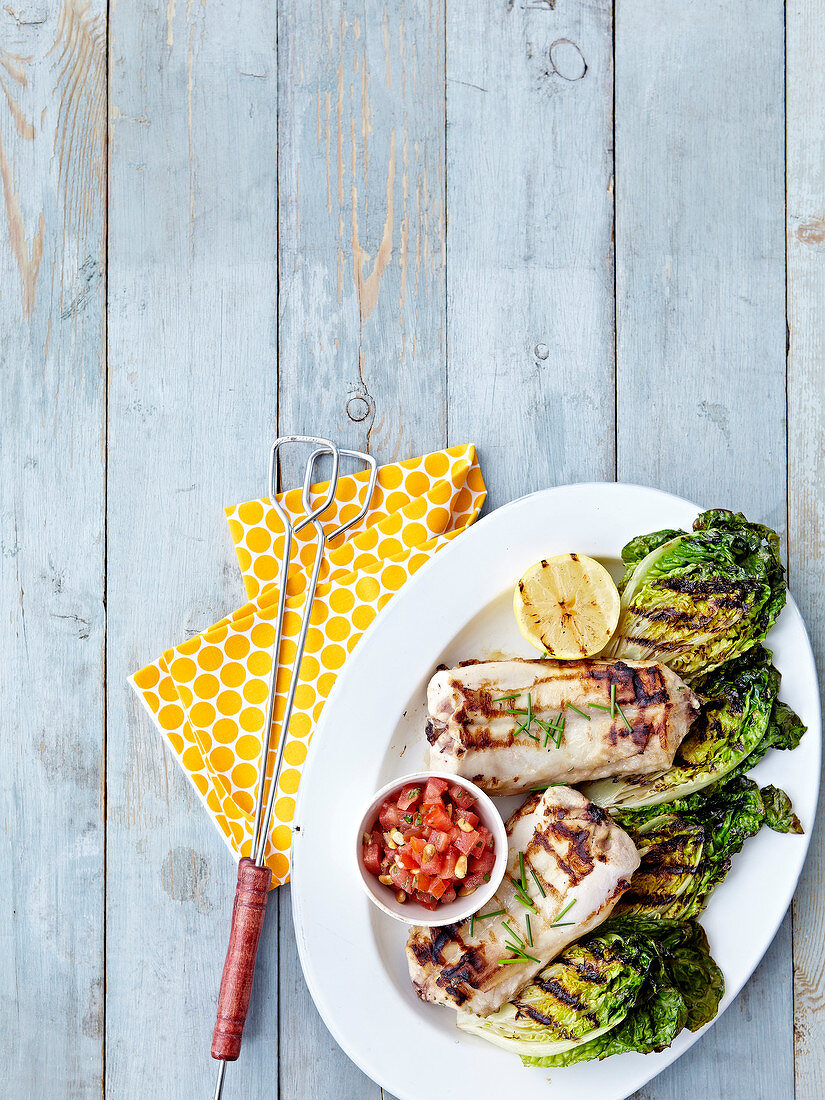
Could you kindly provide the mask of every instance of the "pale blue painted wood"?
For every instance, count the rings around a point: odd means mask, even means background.
[[[281,0],[279,11],[279,427],[282,432],[322,433],[388,461],[439,448],[446,443],[444,127],[444,49],[443,0],[406,6],[375,0],[366,3]],[[294,941],[289,889],[280,890],[280,1087],[282,1100],[378,1098],[379,1090],[338,1049],[320,1019],[305,986]],[[297,460],[284,464],[284,484],[293,484],[302,472]]]
[[[807,0],[786,7],[787,75],[787,278],[788,304],[789,582],[808,626],[820,671],[825,667],[825,602],[822,579],[825,574],[825,454],[821,445],[825,432],[825,172],[825,131],[821,125],[825,112],[825,69],[820,62],[825,48],[825,7]],[[794,960],[795,1074],[796,1100],[817,1100],[825,1094],[825,1023],[823,981],[825,973],[825,880],[824,790],[809,856],[794,902]]]
[[[480,444],[493,504],[549,483],[617,475],[747,509],[784,530],[785,498],[782,188],[782,12],[780,4],[616,5],[618,436],[613,447],[612,32],[609,4],[461,6],[415,6],[293,3],[244,5],[243,21],[223,5],[111,5],[108,531],[108,843],[106,1093],[115,1097],[208,1095],[214,1072],[207,1048],[235,872],[223,844],[124,683],[126,674],[184,632],[203,628],[243,598],[220,508],[261,490],[264,453],[275,430],[325,430],[387,459],[470,437]],[[92,59],[73,93],[82,110],[60,113],[51,45],[58,33],[58,4],[0,13],[5,79],[23,114],[0,113],[8,238],[0,241],[0,313],[4,334],[3,434],[2,578],[13,678],[30,686],[33,702],[23,716],[19,689],[2,701],[12,722],[14,770],[3,804],[2,861],[11,874],[0,954],[0,1058],[17,1095],[98,1095],[102,1063],[102,949],[103,339],[102,8],[65,5],[70,60]],[[823,552],[820,461],[822,252],[820,14],[806,1],[789,11],[789,28],[790,570],[822,652],[821,600],[813,579]],[[268,919],[243,1058],[229,1070],[227,1095],[377,1099],[379,1092],[334,1046],[302,984],[284,889]],[[708,1037],[639,1096],[793,1096],[790,947],[787,925],[744,993]],[[814,862],[797,903],[797,1091],[801,1100],[821,1095],[822,881]],[[24,880],[20,854],[41,846],[55,867]],[[76,139],[62,175],[52,150],[72,125]],[[44,214],[43,259],[34,273],[40,210]],[[18,194],[26,247],[22,251],[13,194]],[[32,654],[60,675],[44,681]]]
[[[276,12],[268,0],[252,0],[239,11],[228,5],[123,3],[111,6],[109,283],[108,664],[108,786],[106,1096],[115,1099],[155,1097],[173,1100],[211,1095],[216,1067],[209,1054],[217,990],[224,959],[236,871],[222,840],[127,684],[125,677],[170,644],[206,627],[244,601],[238,570],[222,507],[261,493],[265,484],[268,448],[276,418]],[[277,906],[272,907],[265,928],[243,1057],[228,1069],[226,1098],[272,1096],[278,1077]]]
[[[8,6],[0,11],[0,380],[0,626],[3,773],[0,792],[0,1093],[20,1098],[61,1096],[87,1100],[99,1095],[103,1061],[104,747],[104,577],[105,341],[103,262],[105,258],[105,3],[94,0],[90,6],[45,4],[35,14],[27,4],[16,18]]]
[[[443,0],[403,6],[386,0],[310,0],[281,0],[279,11],[279,426],[283,432],[324,430],[350,446],[367,447],[384,461],[415,455],[444,445],[446,423],[444,284],[445,215],[444,200],[444,51]],[[300,471],[287,462],[284,475],[294,481]]]
[[[616,16],[616,215],[617,361],[617,470],[619,480],[655,485],[711,505],[737,508],[785,533],[786,528],[783,39],[783,5],[778,1],[748,6],[708,0],[690,4],[619,1]],[[690,1053],[641,1091],[646,1100],[681,1100],[684,1096],[793,1097],[792,970],[790,921],[786,921],[768,955],[733,1006]]]
[[[612,5],[606,0],[588,4],[449,4],[447,10],[447,235],[449,440],[478,442],[492,507],[527,492],[559,483],[612,478],[614,469],[614,336],[612,218]]]

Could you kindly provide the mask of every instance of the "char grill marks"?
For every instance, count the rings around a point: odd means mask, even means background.
[[[449,680],[460,701],[450,719],[460,731],[460,742],[466,749],[481,750],[493,747],[506,747],[516,742],[515,731],[521,720],[513,714],[509,729],[493,729],[492,725],[508,717],[507,710],[524,709],[527,694],[539,701],[544,686],[551,686],[561,698],[559,705],[549,708],[556,713],[567,706],[567,697],[573,700],[578,697],[583,683],[590,681],[596,688],[595,698],[603,707],[610,703],[613,688],[617,706],[630,710],[623,717],[617,713],[613,716],[606,735],[612,745],[629,737],[642,753],[652,737],[663,738],[667,729],[671,702],[661,668],[654,664],[638,668],[621,661],[609,663],[587,660],[572,662],[549,661],[535,662],[547,666],[553,675],[539,676],[513,700],[504,700],[495,687],[470,687],[457,678]],[[425,727],[429,744],[434,744],[439,734],[438,726],[430,719]],[[481,663],[469,661],[456,666],[461,669]],[[523,731],[519,736],[522,740],[530,734]],[[651,715],[650,708],[661,708]]]
[[[569,661],[512,659],[468,664],[436,673],[428,687],[430,762],[434,768],[444,768],[472,779],[491,794],[516,794],[548,782],[574,783],[621,774],[643,775],[669,767],[699,708],[698,699],[686,684],[666,666],[655,661],[595,660]]]
[[[558,787],[533,796],[507,821],[508,859],[506,874],[493,899],[473,920],[440,928],[415,928],[406,945],[411,978],[420,999],[487,1015],[509,1000],[568,944],[606,919],[638,865],[638,855],[629,837],[605,813],[572,788]],[[530,900],[530,925],[520,898]]]

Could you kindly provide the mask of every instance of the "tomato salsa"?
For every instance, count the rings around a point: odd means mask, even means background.
[[[495,861],[493,836],[473,811],[476,800],[465,788],[436,777],[404,786],[399,794],[386,798],[370,831],[362,834],[363,858],[365,869],[386,886],[394,889],[398,902],[414,900],[430,911],[471,893],[484,883],[489,882]]]

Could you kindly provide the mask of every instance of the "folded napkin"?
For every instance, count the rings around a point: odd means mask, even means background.
[[[267,498],[229,507],[226,511],[249,602],[202,633],[168,650],[129,679],[136,692],[178,759],[235,856],[250,855],[259,756],[271,676],[283,535],[280,519]],[[287,740],[266,857],[276,886],[288,880],[291,831],[296,795],[313,730],[346,657],[389,599],[421,566],[476,519],[487,494],[472,444],[380,467],[369,509],[361,522],[328,545],[315,596]],[[311,525],[295,536],[287,580],[287,598],[274,713],[276,727],[283,716],[314,552],[314,535]],[[339,478],[335,501],[321,519],[327,533],[357,514],[368,488],[368,470]],[[303,516],[300,487],[278,496],[292,518]],[[270,782],[278,735],[274,735],[267,769]]]

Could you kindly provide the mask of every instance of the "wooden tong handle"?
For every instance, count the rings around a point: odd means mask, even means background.
[[[239,862],[236,892],[234,901],[229,943],[219,991],[217,1018],[212,1041],[211,1054],[214,1059],[233,1061],[239,1057],[243,1032],[251,996],[257,950],[263,925],[272,873],[267,866],[257,866],[250,858],[244,857]]]

